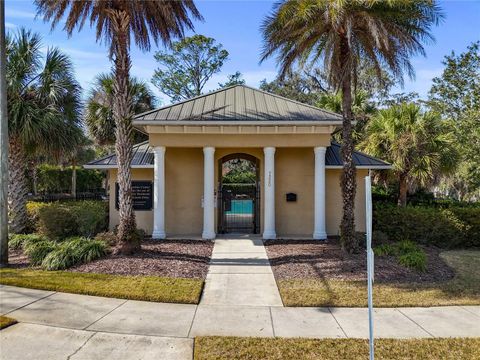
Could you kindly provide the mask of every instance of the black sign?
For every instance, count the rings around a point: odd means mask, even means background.
[[[148,181],[132,181],[133,208],[135,210],[151,210],[153,207],[153,186],[152,182]],[[119,207],[119,186],[116,182],[115,191],[115,204],[117,210]]]

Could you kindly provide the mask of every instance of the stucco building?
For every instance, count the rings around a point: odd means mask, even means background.
[[[264,239],[285,238],[305,238],[324,239],[328,236],[338,235],[342,212],[342,200],[340,184],[342,165],[339,145],[332,141],[332,134],[341,128],[342,120],[340,115],[242,85],[237,85],[135,116],[133,123],[136,128],[148,134],[149,141],[135,145],[132,169],[137,225],[155,238],[176,237],[192,237],[215,238],[217,233],[241,232],[262,234]],[[353,156],[357,168],[356,215],[356,229],[363,232],[365,220],[363,177],[372,169],[388,169],[391,165],[357,151]],[[86,168],[107,169],[110,198],[110,228],[118,224],[116,185],[117,167],[115,154],[86,164]],[[241,159],[250,163],[254,169],[254,180],[249,184],[224,183],[225,172],[223,166],[234,159]]]

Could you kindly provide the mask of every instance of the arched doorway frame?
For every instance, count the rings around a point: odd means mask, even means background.
[[[222,234],[226,233],[224,217],[225,213],[222,194],[223,184],[223,166],[226,162],[237,159],[247,160],[255,165],[255,193],[253,197],[253,231],[250,233],[259,234],[261,230],[261,220],[260,216],[261,210],[261,205],[260,188],[261,178],[260,167],[261,161],[257,156],[242,152],[232,152],[218,159],[218,183],[219,185],[217,191],[217,216],[218,214],[217,229],[218,233]]]

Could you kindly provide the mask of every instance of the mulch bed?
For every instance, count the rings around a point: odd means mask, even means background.
[[[300,279],[309,278],[347,280],[359,281],[366,280],[366,254],[364,250],[357,254],[348,254],[342,251],[337,239],[330,239],[324,242],[316,241],[300,241],[278,240],[265,242],[266,250],[276,279]],[[432,247],[424,247],[427,257],[427,271],[423,273],[411,270],[401,265],[392,257],[375,256],[375,281],[400,283],[407,282],[421,282],[444,281],[453,278],[455,273],[439,256],[440,250]]]
[[[78,272],[99,273],[123,275],[147,275],[167,277],[186,278],[197,278],[204,279],[206,276],[213,247],[213,241],[187,240],[147,240],[142,242],[141,250],[132,255],[117,255],[111,254],[104,258],[85,264],[74,267],[68,270]]]
[[[9,249],[8,259],[8,263],[10,268],[24,268],[29,266],[29,261],[28,257],[24,254],[22,250],[18,249],[13,250]]]

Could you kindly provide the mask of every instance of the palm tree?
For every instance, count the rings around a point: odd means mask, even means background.
[[[37,152],[53,154],[75,145],[77,138],[81,132],[80,127],[80,119],[77,115],[80,107],[80,95],[81,89],[74,77],[73,67],[70,59],[56,48],[48,49],[43,62],[42,56],[40,35],[22,29],[14,36],[8,35],[6,39],[6,53],[7,63],[6,70],[8,107],[9,157],[9,187],[8,196],[10,231],[14,233],[24,232],[26,223],[26,209],[27,185],[25,174],[29,153]]]
[[[343,213],[341,225],[342,245],[349,252],[357,251],[358,245],[355,236],[354,213],[354,203],[356,187],[355,170],[352,157],[353,152],[352,129],[352,84],[354,87],[360,63],[364,63],[376,70],[377,77],[381,78],[382,70],[388,70],[396,79],[401,79],[404,70],[413,77],[413,70],[408,58],[416,53],[425,54],[421,41],[433,39],[430,30],[432,25],[438,23],[442,16],[438,7],[433,0],[407,0],[403,1],[383,0],[350,1],[338,0],[288,0],[277,3],[272,14],[265,19],[262,28],[264,43],[262,61],[276,54],[282,77],[296,65],[322,63],[331,85],[342,92],[342,113],[343,117],[342,146],[343,173],[342,177]]]
[[[8,130],[7,107],[7,101],[6,80],[5,76],[6,70],[6,62],[5,51],[6,47],[5,36],[5,5],[4,1],[0,1],[0,267],[7,266],[8,264],[8,177]]]
[[[129,50],[132,37],[141,50],[149,50],[151,44],[150,37],[157,43],[159,39],[165,43],[169,43],[173,37],[183,37],[185,28],[194,29],[189,14],[198,20],[202,18],[194,4],[193,0],[185,0],[169,1],[165,0],[151,1],[134,0],[130,1],[118,0],[105,1],[97,0],[35,0],[39,11],[44,14],[44,20],[52,20],[52,27],[56,26],[66,14],[66,19],[64,28],[70,36],[76,28],[81,29],[87,20],[96,27],[96,33],[97,41],[103,39],[110,45],[110,57],[113,61],[114,89],[113,116],[116,127],[115,133],[116,141],[115,148],[118,161],[119,213],[118,239],[120,243],[119,251],[123,253],[130,253],[138,249],[139,245],[132,199],[130,166],[132,159],[132,98],[130,90],[129,75],[131,64]]]
[[[114,80],[113,76],[109,74],[98,74],[95,79],[93,86],[86,101],[85,122],[91,136],[99,146],[109,146],[115,144],[115,124],[113,117],[112,105],[114,100],[114,90],[113,86]],[[135,78],[130,78],[132,102],[133,113],[141,113],[153,109],[156,103],[155,96],[146,83]],[[136,131],[134,134],[134,143],[140,142],[145,140],[145,135]]]
[[[365,140],[359,145],[362,149],[372,155],[381,157],[392,163],[394,175],[399,184],[398,206],[406,206],[408,187],[414,185],[428,186],[440,175],[446,174],[454,169],[457,163],[458,155],[453,128],[448,122],[443,121],[439,115],[433,112],[424,112],[418,105],[411,103],[404,103],[380,110],[367,124]]]

